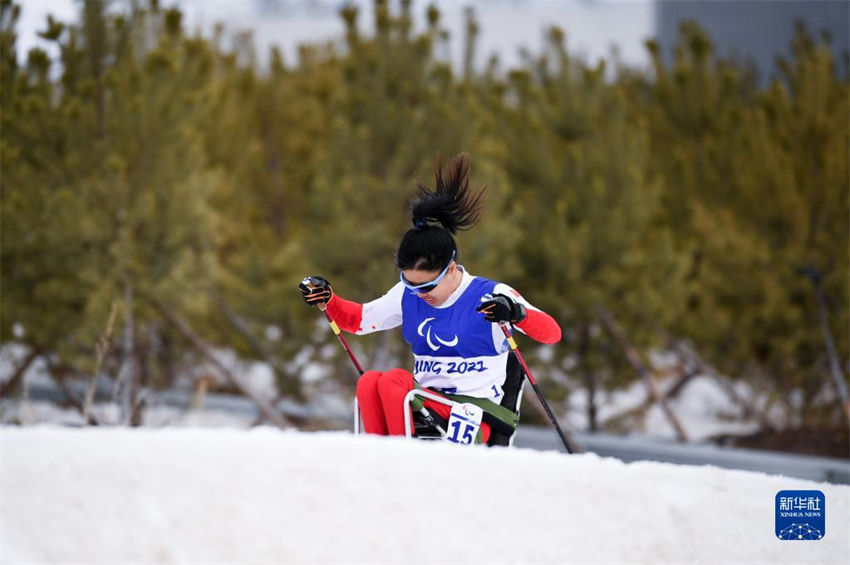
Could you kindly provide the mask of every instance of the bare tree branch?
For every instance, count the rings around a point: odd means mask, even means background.
[[[4,398],[15,390],[21,382],[26,371],[32,363],[41,353],[40,349],[34,348],[19,367],[15,371],[11,378],[0,386],[0,398]]]
[[[766,430],[775,431],[776,427],[768,418],[765,411],[758,408],[751,402],[741,396],[735,389],[729,379],[721,375],[712,365],[707,362],[685,341],[676,339],[670,339],[669,343],[679,356],[689,365],[693,368],[694,373],[704,374],[713,378],[724,390],[731,400],[743,410],[744,416],[756,419],[761,427]]]
[[[597,305],[596,310],[599,317],[611,336],[618,344],[633,367],[641,377],[647,389],[649,397],[652,401],[659,405],[673,428],[679,441],[686,443],[689,439],[666,399],[659,391],[652,377],[651,371],[647,368],[637,351],[628,340],[611,312],[601,305]]]
[[[47,355],[45,358],[47,365],[48,372],[65,396],[68,402],[82,415],[84,415],[84,405],[82,401],[78,399],[65,380],[70,372],[81,377],[79,370],[65,363],[58,365],[54,364]],[[98,421],[93,415],[89,414],[89,420],[85,423],[95,426],[99,425]]]
[[[293,379],[281,369],[278,362],[273,357],[262,343],[255,337],[241,317],[233,311],[215,287],[210,289],[210,294],[219,311],[225,318],[233,329],[246,341],[254,355],[268,364],[272,369],[278,382],[281,383],[288,383]],[[287,392],[301,398],[300,391],[295,387],[289,386]]]
[[[830,371],[835,389],[840,401],[846,418],[850,423],[850,396],[843,372],[841,368],[833,338],[829,325],[826,301],[821,283],[821,276],[819,271],[812,269],[807,274],[812,284],[819,311],[819,321],[824,337],[830,364]]]
[[[86,424],[91,424],[91,408],[93,403],[96,390],[97,382],[104,358],[108,352],[113,329],[113,326],[117,311],[117,302],[112,302],[110,312],[105,331],[98,339],[95,345],[96,353],[96,364],[90,382],[83,407],[83,417]]]
[[[211,348],[174,310],[167,307],[155,298],[146,295],[145,299],[201,353],[205,359],[218,369],[224,375],[228,382],[256,404],[264,418],[279,428],[284,429],[291,427],[290,423],[285,417],[278,413],[272,405],[264,399],[256,394],[243,384],[239,378],[215,357]]]

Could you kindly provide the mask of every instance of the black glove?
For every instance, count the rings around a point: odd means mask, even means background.
[[[477,308],[477,311],[484,314],[487,321],[500,323],[505,322],[518,323],[523,321],[527,317],[527,312],[525,307],[507,295],[501,294],[489,295],[482,296],[481,303]]]
[[[322,303],[328,303],[333,295],[333,291],[329,282],[321,276],[311,276],[303,279],[299,285],[304,301],[309,305],[316,305]]]

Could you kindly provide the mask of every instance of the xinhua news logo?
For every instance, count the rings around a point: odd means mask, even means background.
[[[775,499],[775,532],[778,539],[791,541],[820,540],[825,536],[825,521],[826,503],[824,494],[817,490],[784,490],[777,493]]]

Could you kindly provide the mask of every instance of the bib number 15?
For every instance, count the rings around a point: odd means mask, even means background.
[[[448,424],[447,434],[444,439],[449,442],[465,445],[473,444],[477,435],[482,421],[483,411],[480,407],[472,404],[462,403],[456,403],[452,405],[452,409]]]

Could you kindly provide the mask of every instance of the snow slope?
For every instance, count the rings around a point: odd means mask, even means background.
[[[329,433],[282,432],[270,429],[80,429],[49,427],[22,428],[0,427],[0,562],[126,563],[130,562],[349,563],[424,562],[504,563],[523,562],[850,563],[850,487],[737,471],[656,463],[625,464],[615,459],[513,449],[460,448],[444,444]],[[779,541],[774,534],[774,498],[778,490],[815,488],[826,493],[826,536],[820,541]]]

